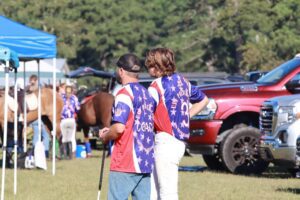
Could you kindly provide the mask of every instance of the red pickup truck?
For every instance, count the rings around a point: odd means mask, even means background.
[[[300,57],[296,57],[284,63],[266,74],[255,82],[242,82],[203,86],[199,88],[209,97],[210,101],[206,109],[191,119],[190,129],[191,135],[187,143],[187,151],[192,154],[202,154],[204,161],[210,169],[217,170],[227,170],[233,173],[249,174],[252,173],[257,174],[261,173],[267,168],[269,163],[261,159],[258,148],[260,138],[259,123],[260,108],[262,103],[266,100],[273,97],[292,94],[297,90],[294,85],[300,81]]]

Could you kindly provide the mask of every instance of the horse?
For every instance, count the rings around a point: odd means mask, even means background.
[[[53,118],[53,95],[52,90],[53,89],[45,87],[41,88],[41,114],[42,120],[46,126],[48,130],[48,131],[52,130]],[[61,97],[57,92],[56,95],[56,138],[60,138],[61,133],[60,128],[60,124],[61,114],[63,106],[63,101]],[[28,105],[29,109],[27,112],[27,124],[29,124],[34,121],[38,119],[38,110],[37,106],[38,105],[29,107]],[[4,109],[0,109],[0,135],[3,143],[3,138],[4,116]],[[14,111],[16,111],[16,109],[12,108],[14,109],[8,109],[7,117],[8,121],[8,123],[13,123],[14,121]],[[5,98],[3,90],[1,93],[0,91],[0,105],[4,105]],[[31,95],[31,98],[35,98],[35,102],[37,102],[38,91],[34,91]],[[12,134],[10,130],[8,130],[8,137],[11,137],[11,133]],[[26,94],[26,98],[30,96],[30,95]],[[19,105],[23,103],[21,101]],[[22,113],[22,110],[18,112]]]
[[[100,91],[87,97],[82,101],[81,102],[81,107],[78,113],[78,117],[77,121],[78,127],[79,130],[83,129],[85,143],[89,143],[89,128],[94,126],[98,126],[109,127],[111,122],[112,114],[112,108],[114,100],[114,96],[106,92],[102,92]]]

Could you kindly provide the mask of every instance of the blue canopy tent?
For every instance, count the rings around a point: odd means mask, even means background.
[[[3,16],[0,16],[0,45],[5,47],[17,53],[20,60],[31,60],[35,59],[39,61],[40,59],[49,58],[53,58],[53,86],[55,89],[56,81],[56,44],[56,36],[34,29],[21,24],[11,20]],[[56,92],[57,91],[53,90],[53,140],[55,142],[56,128]],[[53,176],[55,173],[55,146],[53,148]],[[24,86],[26,81],[25,72],[25,64],[24,67]],[[39,117],[39,130],[41,130],[41,126],[40,117]],[[38,112],[41,117],[41,111],[39,106]],[[40,103],[40,88],[38,97]],[[26,111],[24,115],[25,120],[26,118]],[[4,185],[2,185],[2,190],[4,190]],[[39,74],[39,66],[38,68],[38,76]],[[53,145],[56,143],[53,141]]]
[[[3,16],[0,16],[0,45],[4,46],[18,53],[20,60],[27,59],[55,58],[57,50],[56,49],[56,36],[34,29],[13,21]]]

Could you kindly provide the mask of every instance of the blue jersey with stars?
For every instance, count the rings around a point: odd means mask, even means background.
[[[143,86],[138,83],[130,83],[122,87],[117,94],[115,100],[112,119],[113,123],[121,123],[125,125],[125,129],[121,136],[117,139],[115,141],[111,159],[110,170],[115,171],[134,173],[151,173],[153,168],[154,160],[154,135],[153,124],[154,102],[149,93]]]
[[[156,132],[165,132],[175,137],[180,140],[187,140],[189,137],[189,123],[190,119],[189,114],[189,106],[190,102],[194,103],[203,100],[205,96],[200,89],[190,84],[190,82],[180,75],[176,73],[174,74],[155,79],[150,86],[148,90],[152,96],[155,101],[156,105],[156,110],[154,116],[154,120]]]

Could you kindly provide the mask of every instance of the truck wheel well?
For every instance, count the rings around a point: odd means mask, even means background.
[[[246,124],[246,125],[259,128],[259,113],[255,112],[240,112],[229,116],[229,117],[224,120],[219,132],[220,133],[221,133],[226,130],[233,128],[235,125],[240,124]]]

